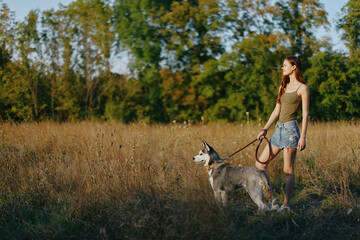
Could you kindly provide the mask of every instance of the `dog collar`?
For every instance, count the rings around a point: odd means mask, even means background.
[[[215,162],[210,165],[211,166],[206,166],[205,175],[210,169],[211,171],[211,167],[212,168],[216,165],[220,163],[217,162]]]

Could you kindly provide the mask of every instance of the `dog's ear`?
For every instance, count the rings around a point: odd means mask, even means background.
[[[208,152],[210,151],[210,147],[208,143],[206,142],[204,142],[204,146]]]

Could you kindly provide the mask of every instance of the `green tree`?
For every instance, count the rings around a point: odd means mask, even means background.
[[[160,64],[163,58],[162,55],[162,45],[163,38],[158,31],[161,27],[160,25],[155,23],[160,16],[168,11],[173,1],[159,0],[161,1],[143,0],[115,0],[113,7],[114,9],[114,25],[117,36],[118,49],[128,51],[133,58],[131,64],[131,70],[142,71],[154,67],[158,70],[160,69]]]
[[[8,66],[11,62],[13,41],[13,32],[12,30],[14,26],[14,16],[9,9],[6,4],[3,4],[0,10],[0,86],[4,86],[6,78]],[[4,118],[5,113],[5,109],[7,109],[10,107],[7,98],[7,93],[3,88],[0,94],[0,120]]]
[[[56,12],[53,10],[43,12],[42,20],[41,20],[43,29],[42,36],[42,41],[45,46],[45,53],[48,59],[47,64],[47,71],[48,83],[50,91],[50,107],[51,115],[53,119],[58,118],[59,120],[59,115],[63,115],[64,106],[61,104],[61,100],[62,94],[61,89],[68,91],[71,89],[61,87],[66,84],[66,78],[64,78],[63,65],[69,65],[69,61],[72,55],[68,56],[62,54],[66,52],[66,50],[64,47],[64,35],[66,35],[64,19],[65,18],[62,9]]]
[[[353,57],[348,60],[348,70],[346,74],[347,80],[350,83],[348,89],[346,89],[346,95],[347,99],[346,103],[346,107],[345,111],[350,115],[352,119],[359,119],[360,117],[360,107],[359,109],[360,103],[360,73],[359,58],[357,58]]]
[[[160,30],[162,36],[164,36],[164,46],[168,58],[167,65],[172,69],[191,69],[196,65],[202,66],[206,61],[220,57],[224,50],[221,40],[221,30],[223,26],[223,17],[222,19],[220,4],[218,0],[206,0],[202,1],[173,1],[170,10],[159,18],[157,22],[162,27]]]
[[[280,67],[284,58],[288,53],[284,47],[284,36],[280,34],[250,34],[243,41],[239,42],[234,46],[234,51],[223,56],[221,63],[222,68],[229,68],[225,75],[223,85],[226,92],[218,103],[213,106],[217,109],[222,109],[223,113],[222,119],[227,117],[234,121],[247,119],[246,112],[248,112],[251,119],[264,119],[268,117],[272,111],[275,105],[277,90],[280,83],[281,77]]]
[[[107,89],[108,83],[111,79],[110,66],[111,48],[114,38],[114,34],[112,30],[112,11],[107,0],[78,0],[69,4],[66,8],[66,12],[69,16],[69,26],[72,30],[73,36],[71,46],[75,48],[77,52],[73,56],[74,69],[78,76],[79,85],[85,93],[83,97],[85,106],[85,114],[91,116],[101,114],[103,104],[102,101]]]
[[[326,27],[330,24],[327,19],[327,14],[322,3],[318,0],[280,0],[275,3],[277,10],[275,14],[275,19],[278,26],[289,39],[289,46],[292,55],[298,55],[302,60],[303,67],[306,69],[309,65],[308,58],[321,47],[321,43],[314,37],[314,31],[319,27]]]
[[[336,120],[357,118],[360,116],[358,107],[359,101],[359,75],[360,71],[353,68],[349,68],[349,63],[345,56],[335,53],[325,53],[319,52],[311,58],[312,67],[305,72],[305,77],[307,80],[311,98],[310,117],[315,120]]]
[[[168,69],[162,69],[160,72],[160,76],[162,84],[162,93],[161,98],[165,109],[166,115],[166,119],[171,120],[176,120],[181,122],[186,121],[190,119],[194,120],[195,119],[199,120],[203,113],[202,109],[200,109],[201,104],[204,99],[198,98],[197,93],[195,86],[191,85],[191,79],[189,75],[182,72],[173,72]]]
[[[276,8],[272,5],[271,1],[263,0],[256,1],[250,0],[227,0],[219,2],[223,3],[222,10],[222,15],[224,15],[224,19],[225,31],[223,34],[227,34],[229,30],[231,35],[230,41],[240,41],[248,34],[254,33],[267,34],[271,33],[274,29],[274,23],[272,20],[273,15],[276,13]]]
[[[342,38],[345,42],[349,49],[350,54],[350,58],[356,57],[356,58],[360,59],[360,3],[358,0],[349,0],[343,7],[341,10],[343,16],[338,20],[337,24],[337,28],[343,30]]]
[[[76,74],[75,69],[74,57],[77,53],[75,45],[75,39],[71,16],[65,6],[60,6],[60,9],[56,11],[52,10],[44,11],[42,17],[42,24],[43,28],[42,35],[42,42],[45,46],[48,83],[50,91],[50,97],[51,115],[54,119],[61,120],[84,118],[85,113],[83,96],[85,95],[85,91],[83,85],[79,80],[80,76]]]
[[[37,27],[38,17],[38,11],[34,10],[35,11],[30,11],[24,21],[19,23],[16,29],[16,42],[15,46],[17,53],[19,56],[20,65],[18,65],[18,69],[21,74],[20,78],[22,78],[24,88],[23,91],[28,91],[31,99],[31,107],[29,106],[31,110],[31,119],[38,120],[40,117],[40,112],[46,107],[46,103],[41,101],[41,94],[46,94],[46,91],[39,91],[43,87],[42,76],[41,78],[43,67],[41,62],[42,56],[42,49],[40,43],[40,39]]]
[[[13,36],[13,29],[15,24],[14,21],[14,16],[13,14],[7,6],[6,4],[3,4],[0,10],[0,68],[4,71],[7,63],[10,62],[14,37]]]

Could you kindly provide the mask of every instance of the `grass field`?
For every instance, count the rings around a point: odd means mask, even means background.
[[[254,139],[262,127],[255,123],[246,124],[212,123],[205,125],[176,124],[170,125],[157,125],[85,122],[75,123],[62,123],[43,122],[15,124],[0,123],[0,239],[7,239],[360,239],[360,122],[326,123],[309,123],[306,151],[298,153],[295,165],[296,181],[294,196],[291,203],[292,211],[286,214],[271,212],[259,214],[245,191],[241,189],[232,195],[231,212],[221,210],[214,200],[211,188],[202,166],[192,162],[192,157],[198,153],[202,146],[201,140],[205,140],[217,150],[221,157],[227,156]],[[284,177],[282,171],[282,156],[280,155],[268,166],[276,198],[282,201],[284,197]],[[231,158],[229,162],[235,165],[254,166],[255,144]],[[270,129],[270,136],[275,129]]]

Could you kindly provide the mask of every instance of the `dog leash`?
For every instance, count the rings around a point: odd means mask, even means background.
[[[262,139],[258,141],[260,141],[258,145],[257,146],[255,153],[255,158],[259,163],[268,165],[271,160],[271,153],[270,144],[267,138],[265,137]],[[263,139],[265,139],[269,148],[269,156],[267,160],[268,161],[262,162],[260,161],[257,156],[258,151],[259,147],[261,144]],[[233,153],[227,157],[225,158],[220,159],[222,160],[226,160],[238,153],[252,144],[258,140],[259,139],[256,139],[249,143],[245,146]]]

